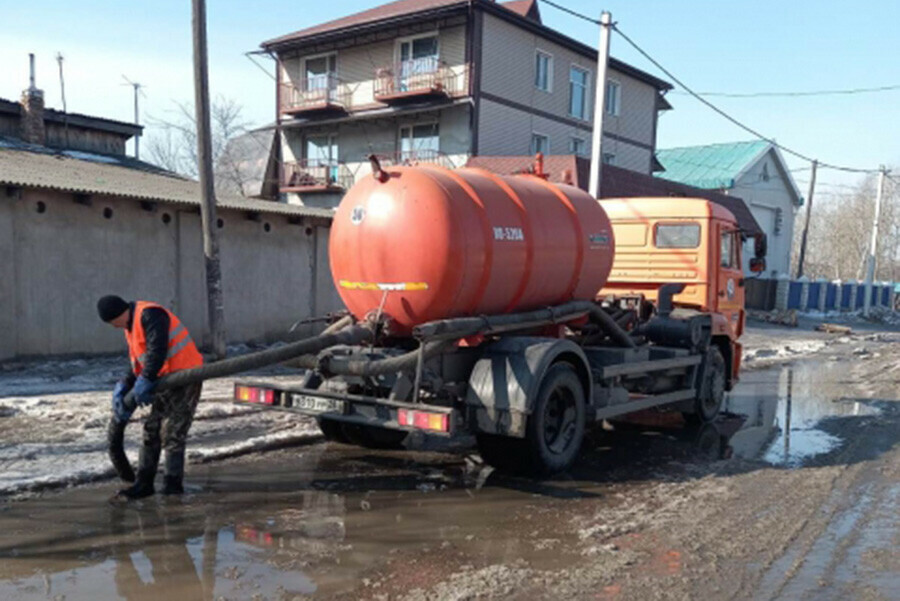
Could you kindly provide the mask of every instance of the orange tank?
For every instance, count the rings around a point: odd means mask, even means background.
[[[502,176],[480,169],[447,169],[434,165],[387,168],[379,177],[365,176],[346,193],[335,215],[330,235],[330,263],[335,286],[349,311],[360,320],[377,311],[390,319],[392,333],[403,335],[422,322],[451,317],[524,311],[578,299],[593,299],[610,274],[614,251],[613,231],[609,219],[599,203],[585,192],[572,186],[552,184],[535,175]]]

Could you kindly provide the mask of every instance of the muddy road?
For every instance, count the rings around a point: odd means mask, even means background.
[[[809,359],[747,371],[718,422],[700,428],[685,425],[677,415],[647,414],[594,431],[575,470],[557,479],[538,482],[493,474],[470,449],[464,447],[385,452],[313,441],[307,445],[190,467],[186,498],[174,501],[158,498],[123,506],[107,502],[117,485],[107,481],[0,505],[0,599],[83,600],[118,599],[568,599],[899,599],[900,589],[900,334],[869,335],[831,344]]]

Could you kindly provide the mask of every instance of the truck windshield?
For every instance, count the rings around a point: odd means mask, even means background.
[[[700,225],[696,223],[683,223],[681,224],[658,224],[656,227],[656,248],[697,248],[700,243]]]

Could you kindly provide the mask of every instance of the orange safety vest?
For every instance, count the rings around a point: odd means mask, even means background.
[[[134,308],[131,330],[124,330],[130,358],[134,374],[139,376],[142,372],[146,349],[146,338],[141,319],[143,311],[148,308],[159,308],[166,312],[170,321],[167,359],[158,373],[161,376],[178,371],[203,366],[203,359],[186,328],[174,314],[165,308],[155,303],[143,301],[136,301]]]

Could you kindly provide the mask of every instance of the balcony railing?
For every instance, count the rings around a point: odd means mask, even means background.
[[[308,112],[334,110],[342,110],[346,111],[350,109],[352,95],[349,86],[339,80],[335,74],[328,73],[320,75],[306,77],[296,84],[288,82],[281,84],[281,113],[286,114],[298,114]]]
[[[466,91],[466,68],[462,65],[455,70],[434,56],[397,62],[390,66],[377,69],[375,78],[374,95],[376,100],[386,102],[413,97],[428,95],[455,96]]]
[[[354,178],[352,173],[343,162],[317,159],[305,159],[297,161],[284,163],[283,180],[281,188],[282,192],[298,192],[303,193],[335,191],[348,188],[353,185]]]
[[[376,155],[382,165],[386,166],[395,165],[410,166],[422,164],[436,164],[453,170],[456,166],[448,155],[440,151],[434,150],[415,150],[413,151],[397,151],[393,153]]]

